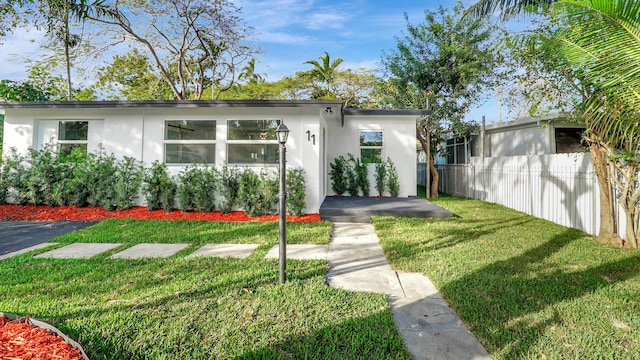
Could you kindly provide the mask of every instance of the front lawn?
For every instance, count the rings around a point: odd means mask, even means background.
[[[278,285],[278,259],[263,259],[268,249],[278,242],[277,223],[226,223],[183,221],[108,220],[97,225],[53,240],[60,243],[81,242],[120,242],[130,246],[139,242],[190,243],[191,247],[168,259],[125,260],[107,258],[119,248],[89,260],[36,259],[27,254],[0,261],[0,311],[30,316],[50,322],[82,344],[91,359],[258,359],[262,358],[303,359],[411,359],[396,331],[392,315],[384,294],[356,293],[326,287],[325,276],[329,264],[325,261],[288,261],[286,285]],[[253,243],[261,245],[254,254],[245,259],[191,258],[185,256],[205,243]],[[326,223],[288,224],[289,243],[328,243],[331,224]]]
[[[614,248],[597,242],[592,236],[497,205],[474,200],[443,196],[433,202],[452,211],[457,217],[446,219],[416,219],[374,218],[374,223],[387,257],[396,270],[424,273],[429,276],[450,304],[495,359],[640,359],[640,251]]]

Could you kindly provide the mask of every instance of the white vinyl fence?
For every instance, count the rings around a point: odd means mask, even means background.
[[[437,165],[440,177],[439,190],[444,193],[482,200],[503,205],[522,212],[566,226],[579,229],[595,236],[599,229],[599,189],[589,153],[575,153],[531,156],[490,157],[484,158],[472,157],[470,164],[460,165]],[[624,216],[619,216],[618,229],[624,229]],[[424,172],[420,183],[424,184]],[[418,178],[420,182],[420,172]]]

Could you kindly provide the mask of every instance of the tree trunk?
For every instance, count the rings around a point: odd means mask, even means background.
[[[436,168],[435,167],[433,159],[430,159],[429,164],[429,168],[432,176],[431,177],[432,182],[431,183],[431,196],[432,198],[436,198],[439,196],[438,191],[439,179],[439,175]]]
[[[70,101],[73,99],[72,87],[71,72],[70,46],[70,34],[69,17],[69,13],[68,2],[65,2],[64,9],[64,14],[65,38],[64,42],[65,50],[66,72],[67,78],[67,100]]]
[[[626,245],[630,246],[637,249],[639,245],[637,233],[637,210],[635,206],[628,209],[625,208],[626,228],[625,237],[625,241]]]
[[[602,242],[615,242],[620,243],[620,236],[616,233],[613,206],[613,195],[606,158],[606,153],[601,144],[596,141],[589,142],[589,150],[591,154],[593,165],[596,173],[600,195],[600,227],[598,237]]]
[[[425,161],[427,162],[425,171],[429,171],[431,174],[431,184],[425,184],[425,190],[430,189],[427,187],[431,186],[430,198],[438,198],[438,186],[439,176],[435,167],[434,162],[431,156],[427,156]],[[427,135],[425,130],[418,122],[416,125],[416,136],[420,143],[422,148],[425,152],[425,154],[430,154],[429,142],[427,142]]]

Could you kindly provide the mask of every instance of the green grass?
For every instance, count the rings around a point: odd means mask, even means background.
[[[640,251],[614,248],[597,242],[592,236],[497,205],[479,201],[445,196],[435,200],[435,203],[452,211],[457,216],[449,219],[412,219],[374,218],[374,223],[386,255],[395,269],[423,273],[428,275],[453,308],[495,359],[640,359]]]
[[[396,331],[392,315],[384,294],[356,293],[326,287],[325,276],[329,264],[325,261],[287,261],[287,284],[278,285],[278,259],[263,259],[267,250],[277,243],[277,223],[219,223],[209,222],[109,220],[89,228],[52,240],[56,242],[121,242],[129,246],[142,242],[184,242],[192,244],[191,251],[204,243],[256,243],[261,245],[254,255],[244,259],[188,258],[186,250],[169,259],[111,260],[105,255],[86,260],[36,259],[27,254],[0,261],[0,312],[24,314],[50,322],[82,344],[91,359],[304,359],[411,359]],[[326,223],[311,224],[288,224],[288,240],[292,243],[327,243],[331,226]]]

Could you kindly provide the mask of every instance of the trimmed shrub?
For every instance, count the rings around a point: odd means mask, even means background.
[[[360,186],[358,173],[356,169],[356,161],[352,154],[348,154],[349,158],[345,170],[347,182],[347,192],[352,196],[359,196],[359,192]]]
[[[249,168],[245,168],[240,177],[240,186],[238,194],[238,202],[244,211],[250,216],[258,216],[272,213],[278,197],[278,181],[268,174],[265,169],[261,170],[260,175],[258,175]]]
[[[397,197],[399,193],[400,186],[397,171],[393,163],[390,158],[387,158],[387,162],[388,178],[387,184],[391,197]]]
[[[224,213],[232,212],[238,200],[238,194],[240,187],[240,182],[241,176],[240,171],[237,167],[229,168],[225,162],[220,173],[220,193],[223,198],[220,204],[220,210]]]
[[[368,168],[367,164],[363,162],[358,158],[353,159],[353,155],[352,158],[355,172],[357,176],[357,180],[358,186],[363,196],[368,197],[370,194],[370,186],[368,178]]]
[[[150,168],[146,169],[143,181],[143,191],[148,210],[164,209],[167,213],[174,209],[175,202],[176,186],[172,177],[168,174],[166,165],[158,161],[154,161]]]
[[[287,213],[291,215],[302,215],[305,204],[305,177],[304,170],[300,168],[293,169],[288,169],[286,177],[286,188],[287,196],[286,200],[287,206]]]
[[[118,161],[116,175],[116,205],[118,209],[127,209],[134,205],[138,197],[144,173],[141,163],[134,158],[125,156],[122,160]]]
[[[179,183],[177,191],[177,195],[180,208],[184,211],[195,211],[207,212],[215,210],[215,201],[216,179],[215,170],[212,168],[198,166],[194,164],[186,167],[179,175]]]
[[[347,160],[341,155],[334,159],[334,163],[330,163],[330,173],[329,173],[332,185],[332,189],[336,195],[340,195],[344,194],[347,190],[347,183],[346,174]]]
[[[375,175],[374,173],[376,184],[376,189],[378,192],[378,196],[383,196],[387,186],[386,182],[387,174],[386,164],[384,163],[377,163],[375,166]]]

